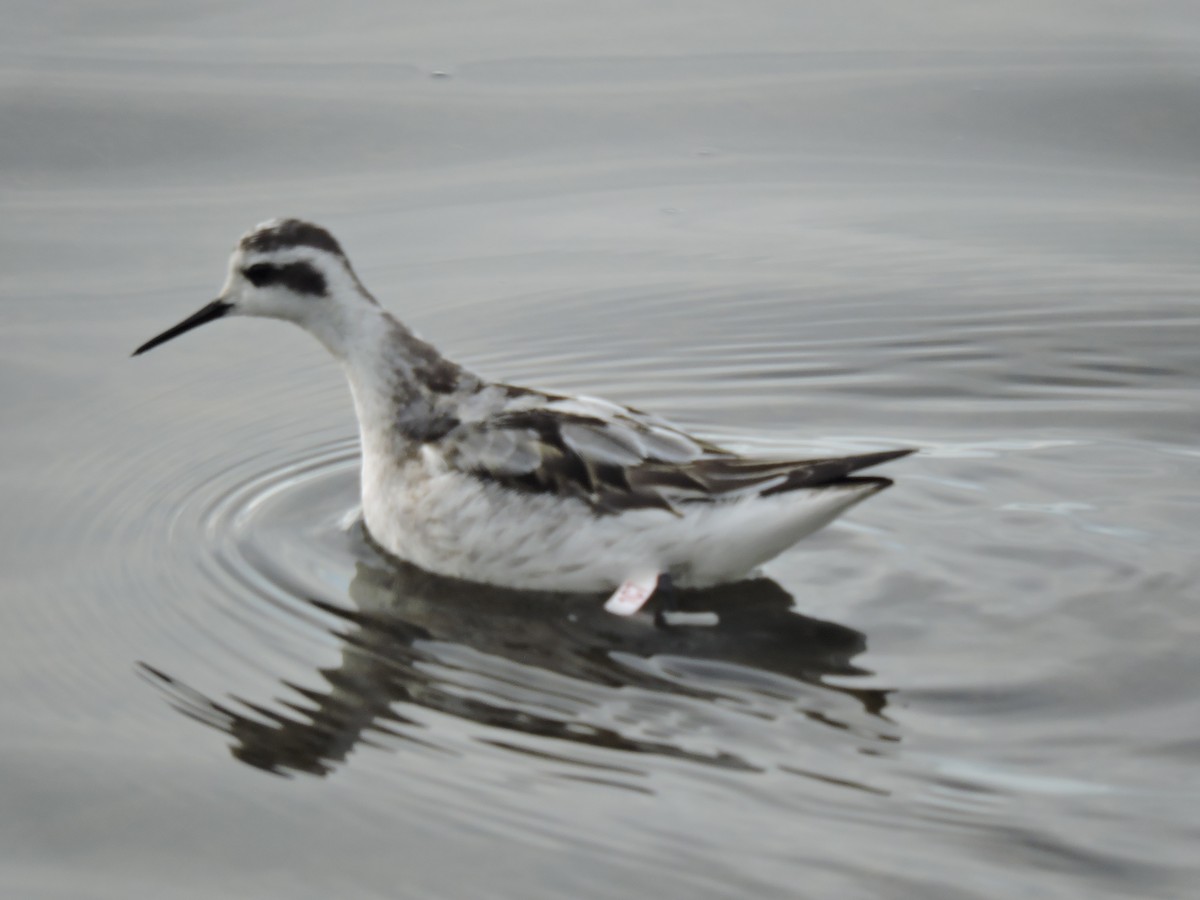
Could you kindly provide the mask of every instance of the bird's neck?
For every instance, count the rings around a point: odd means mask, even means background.
[[[365,454],[402,454],[425,442],[437,439],[458,422],[453,417],[454,404],[457,399],[478,389],[481,383],[475,375],[445,357],[378,306],[372,306],[355,315],[336,347],[326,344],[343,365],[351,386]]]

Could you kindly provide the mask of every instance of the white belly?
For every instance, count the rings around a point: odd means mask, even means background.
[[[581,500],[509,490],[445,468],[433,456],[417,455],[402,463],[365,459],[362,483],[364,519],[373,538],[387,551],[426,570],[443,575],[515,588],[560,591],[610,591],[633,575],[669,572],[682,587],[698,587],[738,580],[876,490],[871,485],[788,492],[765,498],[752,495],[730,502],[685,504],[680,515],[657,509],[627,511],[614,515],[597,515]]]

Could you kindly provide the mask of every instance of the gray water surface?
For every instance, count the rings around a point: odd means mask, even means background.
[[[1188,897],[1198,885],[1200,480],[1200,261],[1200,23],[1189,3],[1100,4],[1054,0],[989,7],[959,4],[553,4],[391,8],[370,4],[9,4],[0,79],[2,366],[0,689],[0,895],[13,898],[248,897]],[[134,361],[129,351],[213,298],[238,235],[273,215],[303,215],[332,229],[379,300],[455,359],[495,378],[633,403],[744,452],[844,453],[915,445],[921,454],[887,466],[897,485],[768,565],[761,579],[683,597],[687,609],[719,612],[719,626],[669,629],[603,615],[595,598],[517,594],[438,579],[381,557],[357,523],[357,433],[341,373],[310,337],[274,322],[219,322]]]

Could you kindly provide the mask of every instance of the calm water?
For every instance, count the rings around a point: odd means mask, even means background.
[[[10,4],[3,33],[0,396],[4,411],[0,672],[0,895],[17,898],[284,897],[1187,897],[1197,893],[1200,828],[1200,561],[1194,543],[1200,520],[1200,218],[1200,24],[1190,3],[1102,4],[1055,0],[998,6],[866,3],[814,13],[797,4],[490,4],[399,10],[363,3],[296,5]],[[388,565],[355,525],[357,450],[349,398],[336,367],[307,335],[271,322],[218,323],[135,361],[129,351],[215,296],[232,242],[258,220],[289,213],[330,226],[382,302],[456,358],[494,377],[642,405],[739,449],[832,453],[912,445],[923,453],[887,467],[898,485],[770,565],[763,579],[686,597],[689,607],[720,612],[719,627],[666,630],[602,615],[595,600],[488,591]]]

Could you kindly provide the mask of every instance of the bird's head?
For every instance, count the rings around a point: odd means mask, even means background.
[[[274,318],[296,323],[326,340],[344,330],[347,314],[365,303],[374,306],[374,301],[359,282],[339,244],[327,230],[300,219],[277,219],[263,223],[241,238],[230,259],[228,277],[218,297],[191,316],[142,345],[133,354],[138,355],[199,326],[222,317],[238,315]]]

